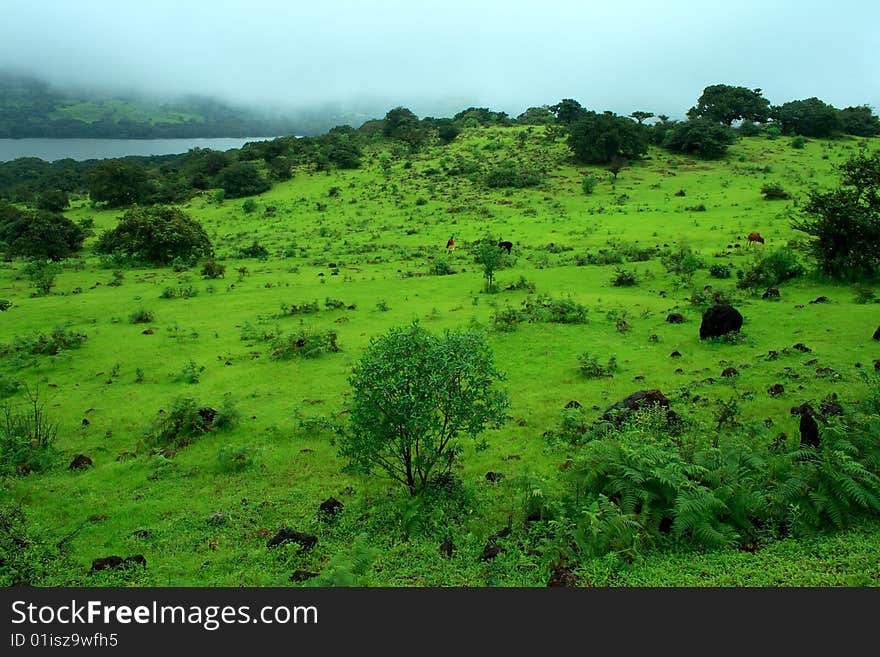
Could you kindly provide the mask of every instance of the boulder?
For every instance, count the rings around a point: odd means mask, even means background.
[[[702,316],[702,321],[699,332],[700,339],[704,339],[714,337],[718,337],[733,332],[739,331],[743,322],[743,317],[736,309],[727,304],[719,304],[708,309]]]

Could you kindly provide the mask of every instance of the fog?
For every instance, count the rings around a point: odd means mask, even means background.
[[[326,0],[319,2],[268,0],[194,2],[109,0],[3,0],[0,21],[0,68],[39,75],[55,84],[148,93],[160,96],[199,94],[268,109],[306,108],[333,103],[345,108],[374,111],[404,104],[420,115],[447,116],[469,106],[486,106],[515,116],[527,108],[573,97],[589,109],[627,114],[638,109],[681,118],[708,84],[725,83],[760,89],[773,104],[815,96],[838,107],[865,104],[880,107],[880,2],[851,0],[830,2],[776,0],[631,2],[548,0],[537,2],[458,0]]]

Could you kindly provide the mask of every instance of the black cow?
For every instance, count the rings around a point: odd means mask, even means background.
[[[506,249],[507,253],[510,254],[513,245],[512,242],[508,241],[499,241],[498,243],[498,247],[501,248]]]

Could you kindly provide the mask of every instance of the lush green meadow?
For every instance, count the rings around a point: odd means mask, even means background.
[[[834,394],[850,410],[869,394],[880,343],[871,339],[880,319],[876,303],[859,303],[855,288],[807,275],[782,284],[778,300],[737,288],[736,272],[749,268],[762,252],[795,245],[806,237],[791,228],[791,215],[809,190],[837,184],[836,166],[860,151],[880,149],[880,139],[811,140],[794,149],[789,138],[742,137],[721,161],[702,161],[652,148],[647,158],[623,168],[615,181],[605,169],[570,164],[568,147],[534,127],[466,129],[453,143],[406,155],[379,141],[356,171],[302,169],[257,198],[255,207],[206,192],[183,207],[206,228],[225,271],[223,278],[203,278],[199,268],[129,269],[91,253],[91,238],[81,258],[67,260],[50,295],[35,297],[19,261],[1,263],[0,296],[14,305],[0,315],[0,344],[60,328],[88,336],[81,345],[50,356],[8,352],[0,361],[0,375],[23,384],[7,401],[24,403],[24,385],[39,394],[59,426],[55,458],[47,470],[2,481],[0,498],[23,509],[38,585],[287,586],[295,570],[322,574],[314,583],[402,586],[544,586],[556,558],[553,522],[526,522],[530,499],[553,501],[573,493],[576,483],[567,474],[575,447],[544,436],[559,426],[566,403],[577,399],[590,420],[637,389],[659,388],[704,437],[729,438],[717,425],[718,401],[737,400],[739,427],[758,445],[770,445],[783,431],[796,448],[799,422],[789,409]],[[485,331],[510,396],[509,420],[486,434],[486,450],[467,442],[454,471],[459,483],[455,505],[414,499],[385,478],[348,475],[322,419],[342,422],[351,393],[347,378],[374,336],[416,320],[432,331],[471,327]],[[566,562],[581,585],[647,586],[876,585],[880,582],[880,523],[870,519],[823,534],[767,542],[756,549],[696,549],[682,543],[645,546],[637,553]],[[241,417],[232,429],[212,431],[168,458],[142,444],[144,433],[182,395],[215,409],[232,402]],[[586,323],[523,322],[500,331],[495,317],[541,295],[573,301],[587,308]],[[700,316],[718,290],[745,316],[737,341],[700,341]],[[272,359],[271,339],[300,332],[335,333],[339,351],[313,358]],[[543,173],[535,187],[491,189],[459,172],[508,162]],[[486,236],[513,242],[510,265],[496,272],[497,292],[487,293],[474,245]],[[686,282],[668,272],[660,256],[689,247],[708,265],[725,264],[734,275],[719,280],[702,267]],[[96,233],[114,226],[119,215],[78,199],[66,215],[75,220],[93,218]],[[144,554],[148,568],[89,574],[93,558]],[[319,537],[311,551],[290,543],[269,550],[265,544],[283,525]],[[586,378],[579,371],[579,354],[618,362],[612,377]],[[590,264],[601,250],[626,254],[650,248],[645,260],[624,258],[622,264]],[[480,560],[488,538],[510,524],[497,558]],[[345,503],[343,512],[330,521],[319,518],[318,506],[331,496]],[[764,200],[763,184],[779,183],[793,198]],[[242,258],[239,252],[256,241],[269,251],[266,258]],[[635,274],[637,285],[612,285],[617,266]],[[66,467],[75,454],[89,455],[94,465],[81,471]],[[599,179],[592,195],[581,189],[585,174]],[[449,537],[457,547],[451,556],[440,555],[440,544]],[[767,243],[749,245],[744,236],[758,230]],[[147,323],[131,323],[134,312],[152,313]],[[453,233],[457,249],[448,255],[444,245]],[[667,314],[678,312],[686,322],[667,323]],[[455,273],[435,275],[440,260]],[[736,367],[739,377],[721,377],[725,367]],[[314,302],[313,312],[290,312]]]

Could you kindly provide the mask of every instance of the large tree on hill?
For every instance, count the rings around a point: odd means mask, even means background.
[[[154,265],[167,265],[177,259],[190,263],[213,254],[213,247],[203,227],[179,208],[167,206],[153,206],[128,209],[121,218],[117,226],[101,235],[96,246],[97,253],[114,254]]]
[[[58,261],[70,256],[81,247],[85,234],[82,228],[62,215],[42,210],[31,211],[19,210],[12,205],[0,204],[0,244],[8,257],[22,257]]]
[[[813,137],[829,137],[842,130],[842,126],[840,111],[834,107],[815,97],[788,102],[773,108],[772,117],[779,123],[783,133]]]
[[[762,96],[760,88],[751,90],[741,86],[733,86],[722,84],[707,86],[698,100],[697,105],[688,111],[688,116],[706,118],[723,123],[729,127],[736,120],[747,120],[761,123],[768,120],[770,113],[770,102]]]
[[[582,118],[587,114],[587,110],[584,109],[579,102],[573,99],[568,98],[562,100],[558,103],[549,107],[550,112],[552,113],[558,123],[564,125],[570,125]]]
[[[257,195],[271,188],[271,184],[255,162],[234,162],[220,171],[216,178],[216,185],[223,189],[226,197],[231,198],[236,198]]]
[[[598,114],[594,112],[586,112],[583,117],[570,126],[570,133],[567,141],[577,161],[589,164],[609,164],[615,157],[627,160],[638,159],[648,151],[648,138],[647,129],[628,119],[609,112]]]
[[[839,279],[854,279],[873,276],[880,272],[880,152],[875,152],[870,156],[864,153],[855,156],[839,167],[842,187],[826,192],[811,191],[807,202],[802,208],[800,217],[793,222],[794,229],[807,233],[813,238],[809,247],[821,271]]]
[[[90,197],[95,202],[105,202],[109,208],[120,207],[144,202],[149,198],[154,189],[154,185],[146,168],[137,163],[120,159],[102,160],[86,174],[86,180]]]
[[[428,130],[421,123],[416,115],[406,107],[396,107],[386,113],[384,118],[383,133],[385,137],[402,141],[408,145],[412,151],[418,150],[424,143],[428,137]]]
[[[880,135],[880,119],[875,115],[870,107],[866,105],[849,107],[840,110],[840,115],[839,115],[842,126],[844,132],[851,135],[866,137],[870,137]]]
[[[728,146],[734,142],[735,138],[733,131],[729,128],[709,119],[697,118],[685,122],[677,123],[669,129],[662,141],[662,146],[672,151],[693,155],[705,159],[718,159],[724,156]]]
[[[650,112],[639,110],[632,112],[629,116],[635,119],[641,125],[646,120],[654,117],[655,115]]]

